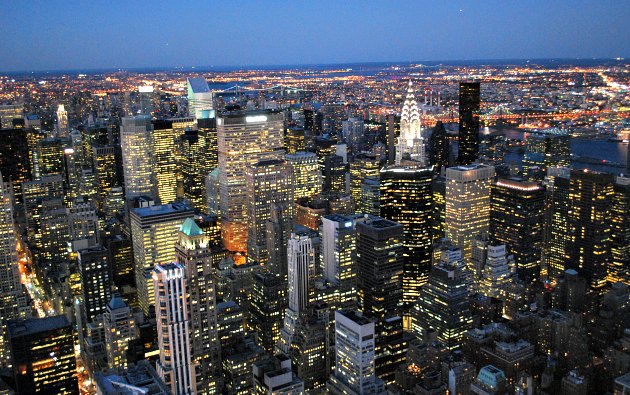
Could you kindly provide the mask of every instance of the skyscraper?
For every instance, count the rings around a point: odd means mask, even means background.
[[[446,237],[463,250],[465,259],[470,259],[472,251],[472,239],[477,235],[488,231],[490,216],[490,202],[491,188],[495,172],[494,167],[478,164],[447,168],[446,175],[446,192],[445,196],[446,206]]]
[[[358,206],[361,200],[361,186],[363,181],[368,178],[379,178],[380,162],[375,155],[366,155],[364,154],[356,156],[352,162],[350,162],[350,193],[356,206]]]
[[[395,222],[377,217],[356,224],[357,239],[356,244],[357,253],[358,293],[359,308],[364,315],[375,318],[378,327],[384,319],[400,315],[402,306],[403,292],[402,284],[404,260],[403,255],[403,226]]]
[[[153,138],[152,136],[154,160],[154,168],[157,184],[157,190],[159,201],[164,204],[172,202],[175,200],[177,193],[177,175],[178,169],[175,152],[177,134],[175,133],[172,120],[153,120],[152,124]]]
[[[150,306],[153,305],[154,299],[150,273],[157,264],[175,261],[175,246],[178,236],[178,231],[186,218],[193,217],[194,211],[188,205],[181,203],[168,204],[132,209],[130,215],[136,286],[138,290],[138,297],[140,305],[146,315],[150,315]]]
[[[120,296],[115,295],[108,304],[103,318],[105,338],[105,343],[109,368],[121,371],[127,368],[127,351],[129,347],[129,342],[136,338],[136,330],[135,319],[133,318],[132,311]]]
[[[96,316],[100,315],[106,312],[107,306],[111,300],[112,275],[108,259],[108,253],[107,249],[99,245],[84,249],[78,250],[78,263],[81,280],[81,289],[83,298],[82,305],[84,308],[84,316],[88,322],[92,322]]]
[[[318,162],[317,154],[309,152],[298,152],[285,155],[287,164],[292,167],[293,181],[292,181],[295,199],[306,197],[312,198],[321,193],[322,189],[322,177]]]
[[[431,269],[428,282],[422,288],[418,299],[413,311],[413,318],[412,331],[419,339],[426,339],[428,334],[431,330],[437,335],[437,339],[446,347],[451,350],[460,348],[464,333],[472,328],[472,316],[469,309],[467,275],[465,265],[459,263],[460,261],[449,262],[448,260],[443,260]]]
[[[322,218],[322,270],[324,279],[330,283],[339,287],[340,295],[340,303],[343,305],[353,304],[356,298],[357,275],[355,262],[356,248],[356,217],[337,214],[330,214]]]
[[[0,174],[0,273],[3,273],[0,277],[0,365],[4,365],[7,361],[8,356],[7,351],[9,346],[5,337],[7,320],[16,318],[25,317],[29,309],[28,303],[20,281],[20,273],[18,263],[18,257],[16,249],[16,241],[13,215],[11,191],[8,183],[2,180],[2,174]]]
[[[216,381],[221,372],[220,361],[220,348],[218,334],[215,287],[214,280],[213,255],[220,253],[221,247],[211,245],[209,238],[192,218],[187,218],[179,229],[176,247],[176,261],[185,269],[188,289],[188,296],[187,300],[189,317],[192,359],[197,369],[197,393],[214,393],[218,390]]]
[[[269,251],[267,240],[267,222],[271,219],[272,210],[278,207],[282,208],[281,221],[291,223],[293,215],[293,201],[292,168],[283,160],[265,160],[247,167],[245,171],[245,177],[247,192],[246,196],[248,237],[247,238],[247,246],[248,258],[265,266],[269,260]],[[286,239],[280,235],[275,235],[282,240],[282,245],[286,245]]]
[[[614,193],[613,189],[614,175],[606,173],[595,173],[572,169],[570,179],[569,199],[571,208],[568,218],[568,225],[572,232],[568,247],[569,267],[575,269],[586,278],[591,288],[598,292],[603,292],[606,280],[609,261],[611,229],[611,205]]]
[[[386,167],[380,171],[380,216],[400,224],[403,226],[404,267],[403,272],[403,303],[406,312],[419,296],[420,286],[426,282],[431,265],[431,245],[432,199],[431,186],[433,174],[430,168],[390,167]]]
[[[513,178],[508,179],[502,178],[492,185],[489,235],[491,240],[505,244],[508,254],[513,255],[517,266],[518,277],[528,283],[537,278],[540,273],[542,258],[543,232],[545,207],[545,190],[540,184]]]
[[[283,127],[283,114],[276,111],[266,110],[253,112],[242,111],[223,113],[217,119],[217,128],[219,159],[220,210],[222,218],[222,236],[226,248],[231,251],[238,251],[243,252],[247,250],[247,200],[245,175],[247,167],[265,160],[282,160],[284,156]]]
[[[347,394],[358,395],[368,394],[381,395],[385,394],[384,383],[376,377],[375,362],[375,335],[374,322],[351,310],[337,310],[335,314],[335,348],[336,362],[335,369],[326,386],[329,391],[334,394]]]
[[[39,393],[78,395],[79,391],[74,350],[74,335],[73,326],[64,315],[52,317],[10,321],[8,325],[8,334],[11,351],[11,362],[17,394],[39,394]]]
[[[250,325],[258,334],[259,345],[268,353],[272,353],[277,345],[280,338],[280,332],[283,327],[284,320],[284,316],[287,306],[287,281],[282,277],[273,273],[257,273],[254,276],[251,294],[251,320]]]
[[[523,174],[530,179],[541,179],[550,167],[569,167],[571,163],[570,134],[567,130],[552,128],[536,132],[531,134],[526,138],[525,145],[525,152],[523,158]]]
[[[65,109],[64,104],[59,104],[56,114],[57,116],[57,136],[62,137],[67,136],[69,132],[68,112]]]
[[[301,314],[309,303],[309,294],[313,285],[316,270],[315,265],[315,249],[313,245],[313,232],[305,228],[291,233],[287,248],[288,260],[288,307],[285,313],[284,322],[284,326],[280,334],[279,350],[288,355],[290,350],[291,342],[296,334],[297,324]]]
[[[479,133],[480,123],[479,119],[480,111],[480,82],[461,82],[459,85],[459,111],[458,164],[463,165],[470,165],[477,159],[479,151]]]
[[[569,267],[567,265],[569,244],[570,238],[569,212],[571,208],[569,197],[570,177],[570,169],[561,167],[548,169],[544,184],[545,183],[547,195],[547,206],[545,222],[544,247],[544,266],[550,279],[554,280],[561,276]]]
[[[189,115],[193,116],[197,119],[205,118],[209,118],[213,109],[213,95],[209,88],[207,81],[203,77],[187,78],[187,94]]]
[[[507,284],[511,281],[514,262],[512,257],[507,255],[506,245],[490,245],[487,246],[487,257],[481,273],[481,278],[479,282],[479,291],[485,296],[504,300]]]
[[[428,150],[429,164],[432,165],[435,173],[440,174],[442,168],[446,168],[449,163],[450,144],[446,129],[441,121],[438,121],[432,130],[432,132],[428,140]]]
[[[147,116],[123,117],[120,130],[125,188],[125,196],[128,201],[139,196],[147,196],[157,199],[157,195],[153,138],[153,130],[150,118]]]
[[[417,162],[419,166],[425,166],[426,160],[425,147],[425,143],[423,135],[419,109],[415,97],[412,81],[410,79],[407,91],[407,95],[402,109],[400,125],[400,135],[397,140],[396,149],[396,156],[395,165],[405,165],[405,161],[410,161]]]
[[[191,354],[191,343],[187,297],[187,281],[185,268],[176,263],[168,263],[155,266],[153,277],[156,301],[156,316],[159,351],[160,358],[157,363],[157,372],[170,389],[173,394],[190,395],[196,393],[196,383],[195,368]]]
[[[611,260],[608,272],[609,282],[624,282],[630,285],[630,178],[626,177],[617,177],[614,184],[614,193],[611,211],[612,218],[611,223]]]

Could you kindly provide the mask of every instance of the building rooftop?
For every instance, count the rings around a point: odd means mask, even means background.
[[[193,92],[194,93],[206,93],[210,92],[210,90],[207,82],[205,78],[199,77],[197,78],[188,78],[187,80],[189,85]]]
[[[57,316],[42,318],[34,318],[23,320],[9,320],[8,325],[9,338],[15,338],[32,335],[45,332],[52,331],[66,327],[70,327],[70,323],[65,315],[59,315]]]
[[[163,215],[176,213],[181,212],[193,212],[193,209],[185,203],[172,203],[170,204],[157,205],[146,207],[136,208],[132,209],[132,213],[142,218],[146,217],[159,216]]]

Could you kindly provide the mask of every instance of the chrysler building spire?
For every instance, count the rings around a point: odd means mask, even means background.
[[[403,161],[410,161],[418,162],[420,166],[425,166],[425,154],[424,139],[422,135],[420,112],[418,105],[415,99],[413,84],[410,79],[407,91],[407,95],[402,109],[400,129],[400,136],[398,139],[396,150],[396,165],[401,165]]]

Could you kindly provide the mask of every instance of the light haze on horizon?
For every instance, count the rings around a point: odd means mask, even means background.
[[[5,1],[0,12],[4,35],[0,45],[0,72],[7,71],[193,66],[236,66],[449,60],[570,58],[610,58],[630,56],[630,1],[598,1],[577,0],[509,2],[493,0],[399,1],[239,1],[219,2],[196,0],[178,2],[157,0],[150,2],[133,0],[100,2],[50,0],[46,1]]]

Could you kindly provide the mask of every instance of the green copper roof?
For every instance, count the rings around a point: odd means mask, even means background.
[[[180,226],[180,231],[190,237],[195,236],[203,235],[203,232],[195,222],[192,218],[187,218],[183,223],[181,227]]]

